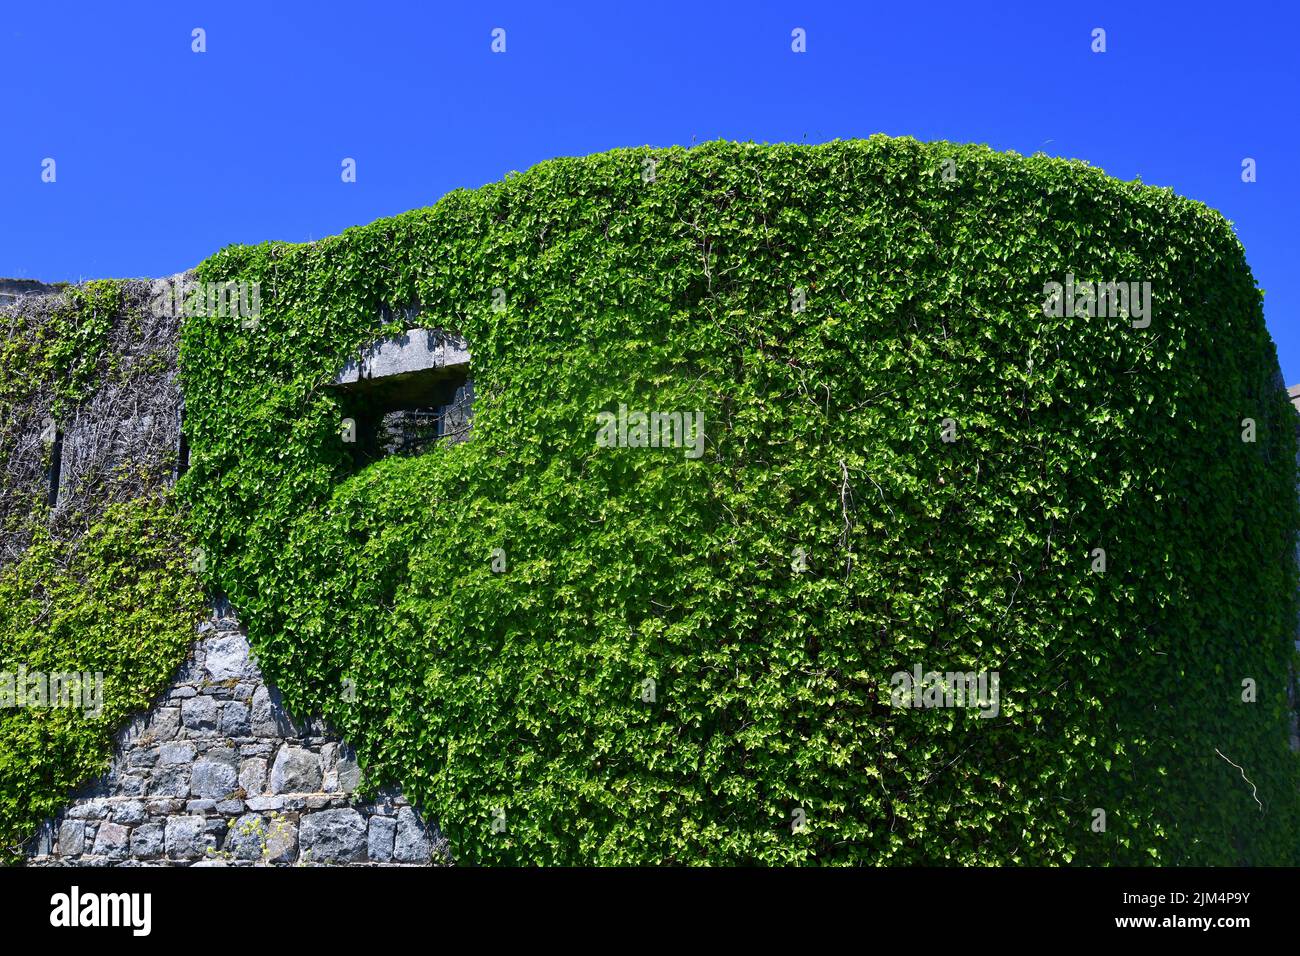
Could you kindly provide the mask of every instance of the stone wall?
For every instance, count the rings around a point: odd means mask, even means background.
[[[354,796],[360,773],[349,748],[317,721],[298,722],[282,708],[278,692],[261,678],[242,627],[228,614],[201,623],[190,656],[167,691],[148,714],[138,717],[119,734],[112,768],[38,832],[28,850],[29,865],[422,865],[451,862],[445,839],[397,792],[387,792],[365,801]]]

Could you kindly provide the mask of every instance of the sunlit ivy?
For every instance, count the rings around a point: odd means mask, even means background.
[[[264,667],[297,713],[322,714],[355,744],[370,784],[397,783],[445,830],[460,862],[605,863],[1296,864],[1298,767],[1287,746],[1286,689],[1295,621],[1295,418],[1281,390],[1257,288],[1228,222],[1200,204],[1075,163],[960,145],[876,137],[809,147],[720,143],[555,160],[487,187],[307,245],[231,246],[202,264],[203,279],[260,282],[262,314],[254,330],[215,315],[188,321],[181,356],[193,466],[182,487],[214,584],[232,597]],[[477,406],[471,440],[352,471],[332,382],[343,363],[407,306],[470,341]],[[890,675],[923,669],[1000,674],[1000,712],[894,707]],[[703,413],[704,454],[597,442],[600,414],[630,410]],[[1151,284],[1150,322],[1127,311],[1051,309],[1044,290],[1067,282]],[[1254,703],[1241,699],[1244,677],[1261,689]],[[1242,441],[1242,418],[1258,423],[1253,442]]]

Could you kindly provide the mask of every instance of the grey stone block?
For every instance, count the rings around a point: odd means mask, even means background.
[[[153,742],[160,743],[174,739],[179,729],[180,723],[180,707],[162,707],[154,713],[149,723],[145,739]]]
[[[398,812],[396,820],[396,833],[393,854],[395,860],[405,863],[428,864],[431,860],[433,845],[432,837],[428,829],[417,813],[411,807],[403,807]]]
[[[205,669],[209,679],[215,681],[238,680],[250,675],[251,667],[249,658],[250,650],[249,645],[245,637],[237,631],[224,631],[205,642]]]
[[[393,857],[394,844],[397,822],[393,818],[381,816],[372,816],[369,820],[367,849],[369,858],[372,862],[381,863],[390,863]]]
[[[252,757],[242,761],[239,772],[238,781],[248,797],[263,795],[265,790],[267,773],[267,761],[261,757]]]
[[[195,758],[196,748],[193,742],[185,740],[164,743],[160,745],[158,763],[162,766],[171,766],[188,764]]]
[[[66,820],[60,825],[58,840],[58,853],[64,857],[80,855],[85,852],[85,836],[86,826],[83,821],[73,820]]]
[[[232,701],[222,705],[218,729],[221,734],[232,737],[245,737],[251,735],[251,728],[250,709],[248,705],[237,701]]]
[[[197,797],[218,800],[224,799],[238,787],[238,776],[237,767],[233,759],[221,759],[213,753],[193,765],[191,781],[191,793]]]
[[[261,797],[250,797],[244,801],[249,810],[260,811],[274,811],[283,809],[285,802],[283,798],[278,796],[265,796]]]
[[[107,816],[109,805],[106,798],[95,798],[72,806],[66,812],[65,817],[69,819],[96,820],[102,819]]]
[[[223,762],[235,769],[239,767],[240,756],[237,748],[232,746],[227,742],[223,741],[218,744],[209,746],[203,755],[205,759]]]
[[[206,845],[203,840],[204,818],[200,816],[173,816],[166,820],[164,838],[166,853],[169,858],[176,860],[197,859],[203,855]]]
[[[264,851],[265,862],[276,864],[292,863],[297,859],[299,843],[298,827],[294,821],[280,816],[274,816],[269,823],[266,847]]]
[[[145,806],[142,801],[131,800],[118,803],[110,810],[110,818],[113,822],[126,825],[135,825],[143,822],[146,818]]]
[[[130,840],[130,851],[132,856],[142,859],[153,859],[161,855],[164,845],[164,830],[162,825],[157,823],[148,823],[136,827],[132,830]]]
[[[115,749],[119,752],[133,749],[139,745],[146,729],[147,720],[145,715],[137,715],[130,720],[128,724],[117,733],[115,740]]]
[[[204,823],[204,836],[209,847],[218,848],[224,841],[228,828],[228,823],[225,819],[208,817]]]
[[[266,820],[259,814],[244,814],[236,820],[229,829],[225,848],[237,859],[254,860],[261,859],[265,845],[267,830]]]
[[[173,797],[183,797],[188,796],[190,791],[189,770],[188,766],[158,767],[154,772],[149,784],[149,792],[150,796]]]
[[[119,860],[127,857],[129,850],[129,827],[110,822],[104,822],[99,826],[92,851],[94,855],[113,860]]]
[[[367,826],[360,814],[351,809],[330,809],[302,816],[300,831],[301,850],[312,863],[343,863],[365,861],[367,852]]]
[[[123,774],[115,780],[115,796],[143,796],[146,791],[146,775],[149,770],[144,770],[138,773],[131,773]]]
[[[128,765],[133,768],[151,768],[157,764],[159,753],[158,748],[146,747],[140,747],[130,751],[129,756]]]
[[[218,714],[217,702],[208,696],[199,696],[185,700],[181,706],[181,715],[184,726],[191,731],[210,731],[216,729]]]
[[[293,736],[297,733],[292,721],[282,705],[278,693],[263,685],[254,693],[252,707],[252,722],[254,735],[260,737],[280,737]]]
[[[352,793],[357,787],[360,781],[360,770],[356,760],[355,754],[350,747],[345,745],[340,747],[337,760],[338,789],[345,793]]]
[[[319,756],[311,751],[285,744],[277,754],[270,773],[270,791],[274,794],[297,793],[313,793],[319,791],[322,781],[322,776]]]

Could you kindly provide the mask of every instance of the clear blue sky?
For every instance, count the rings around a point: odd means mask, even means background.
[[[51,3],[6,3],[0,21],[0,275],[56,280],[172,274],[231,242],[304,241],[435,201],[452,188],[478,186],[552,156],[584,154],[620,146],[688,144],[714,138],[804,142],[885,134],[986,143],[996,148],[1084,159],[1114,176],[1165,185],[1219,209],[1234,223],[1265,296],[1266,313],[1288,383],[1300,383],[1300,241],[1297,237],[1300,89],[1297,79],[1297,3],[1031,2],[616,2],[281,2]],[[208,53],[191,53],[191,29],[206,28]],[[340,182],[342,158],[357,159],[358,182]],[[1241,183],[1242,158],[1258,160],[1258,182]],[[1107,30],[1107,53],[1089,51],[1093,27]],[[794,27],[807,30],[807,54],[790,52]],[[506,54],[489,50],[494,27],[506,29]],[[41,162],[57,161],[57,183],[41,183]]]

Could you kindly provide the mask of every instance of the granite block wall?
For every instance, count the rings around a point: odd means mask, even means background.
[[[232,616],[218,614],[201,624],[189,658],[155,707],[120,732],[111,769],[37,832],[28,849],[28,865],[284,866],[299,865],[424,866],[451,862],[446,840],[398,792],[385,792],[365,801],[354,794],[361,774],[348,746],[317,721],[298,721],[284,710],[277,691],[263,680],[240,624]]]

